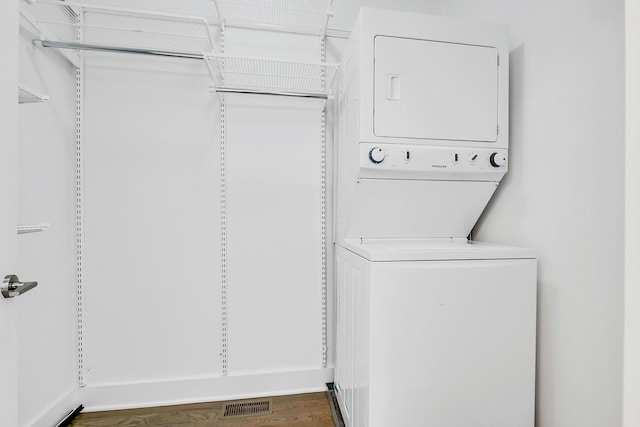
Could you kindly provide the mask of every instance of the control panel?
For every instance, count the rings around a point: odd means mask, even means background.
[[[506,173],[508,164],[507,149],[456,147],[450,147],[415,145],[360,143],[360,178],[432,179],[443,179],[498,180]]]

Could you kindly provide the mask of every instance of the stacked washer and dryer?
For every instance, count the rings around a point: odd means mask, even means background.
[[[534,425],[536,316],[536,258],[532,250],[469,241],[467,237],[508,169],[508,36],[506,27],[417,14],[362,8],[343,56],[338,82],[335,217],[337,316],[335,392],[347,427],[530,427]]]

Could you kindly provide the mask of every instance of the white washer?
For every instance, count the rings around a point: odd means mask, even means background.
[[[337,248],[338,325],[335,388],[342,414],[348,427],[532,427],[534,423],[536,316],[536,259],[532,250],[471,242],[461,239],[347,239]]]

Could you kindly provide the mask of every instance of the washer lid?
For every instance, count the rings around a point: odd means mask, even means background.
[[[506,246],[466,240],[467,239],[344,239],[342,246],[351,251],[371,261],[420,261],[443,260],[473,260],[496,259],[531,259],[536,258],[536,252],[531,249]]]

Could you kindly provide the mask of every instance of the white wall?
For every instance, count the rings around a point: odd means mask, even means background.
[[[87,385],[118,384],[196,376],[203,371],[218,372],[219,295],[217,291],[219,248],[217,189],[219,185],[217,167],[215,101],[206,91],[207,83],[200,64],[109,54],[88,54],[85,67],[84,206],[84,237],[83,258],[85,309],[83,333],[85,338],[84,365]]]
[[[640,220],[640,170],[635,164],[640,155],[640,123],[638,119],[640,112],[640,30],[637,24],[640,20],[640,1],[636,0],[625,0],[626,30],[626,170],[625,188],[626,192],[625,249],[625,319],[624,410],[624,427],[636,427],[640,426],[640,359],[640,262]]]
[[[509,24],[511,29],[511,169],[475,231],[476,239],[533,247],[539,251],[539,288],[537,426],[621,426],[624,184],[624,18],[622,1],[601,0],[579,1],[447,0],[442,3],[442,14]]]
[[[160,404],[186,400],[212,400],[244,395],[271,394],[323,389],[332,372],[322,367],[320,117],[321,101],[228,94],[226,110],[227,248],[227,379],[223,372],[223,338],[222,311],[220,122],[218,97],[208,91],[209,81],[203,63],[101,54],[87,55],[85,97],[85,240],[83,256],[85,286],[85,360],[87,388],[85,403],[91,409]],[[227,54],[285,55],[302,60],[318,61],[321,50],[318,37],[228,30]],[[148,388],[125,401],[116,395],[147,384]],[[158,397],[153,389],[178,382],[174,389]],[[244,378],[245,387],[224,387],[236,378]],[[197,386],[204,381],[211,386],[203,392]],[[110,387],[121,387],[115,393],[102,393]]]
[[[0,194],[5,205],[0,216],[0,266],[2,277],[15,271],[17,266],[16,247],[17,243],[15,229],[17,222],[17,170],[18,128],[17,124],[18,114],[17,101],[18,65],[16,60],[18,53],[18,35],[17,2],[2,2],[0,6],[0,36],[3,41],[0,45],[0,52],[4,58],[11,59],[6,61],[0,69],[0,113],[3,117],[0,121],[0,156],[4,161],[0,176]],[[0,425],[13,426],[18,423],[18,402],[17,393],[18,377],[16,368],[18,348],[16,328],[19,305],[13,300],[0,298],[0,328],[3,334],[0,344],[0,363],[9,368],[3,370],[0,385]]]
[[[49,222],[52,226],[43,232],[20,235],[18,240],[19,276],[24,281],[37,280],[39,284],[37,288],[19,298],[21,306],[18,319],[19,359],[19,421],[21,426],[30,426],[37,422],[47,426],[57,422],[75,405],[70,396],[76,387],[75,338],[76,312],[75,279],[75,68],[65,59],[54,51],[36,48],[32,43],[33,35],[20,29],[19,76],[21,84],[51,97],[50,101],[40,104],[24,104],[19,106],[19,177],[18,218],[19,224],[33,224]]]
[[[366,7],[395,10],[420,13],[433,14],[440,14],[441,8],[441,0],[343,0],[334,0],[333,7],[335,14],[329,21],[328,28],[337,30],[350,31],[361,7]]]

